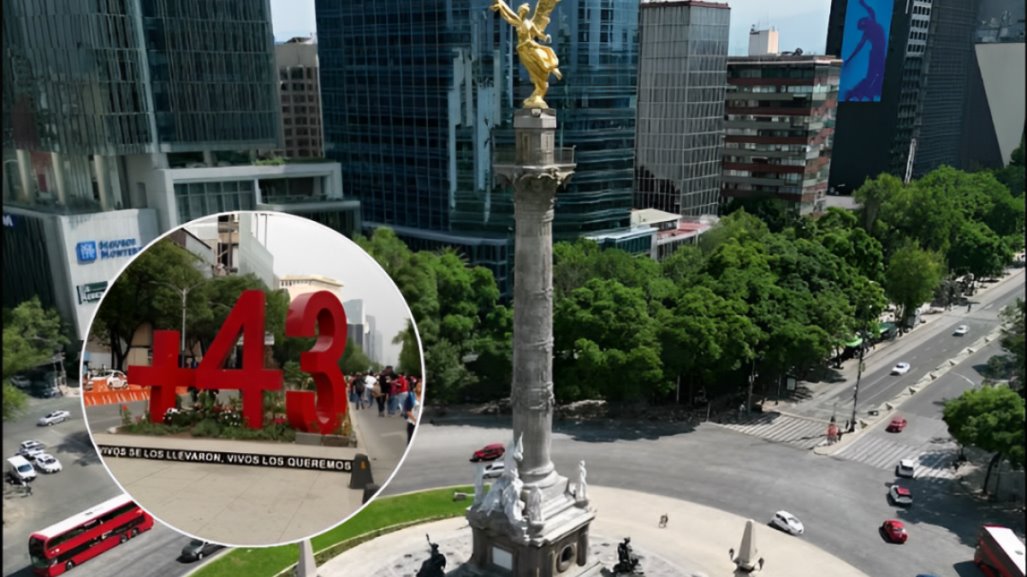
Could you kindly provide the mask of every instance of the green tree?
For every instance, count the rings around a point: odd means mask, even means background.
[[[1025,357],[1025,342],[1024,338],[1025,330],[1025,301],[1018,298],[1015,303],[1004,308],[1000,315],[1003,322],[1002,329],[1001,343],[1004,350],[1012,356],[1013,360],[1014,385],[1023,396],[1025,390],[1024,385]]]
[[[1013,196],[1022,198],[1024,195],[1024,181],[1025,175],[1024,152],[1024,140],[1022,136],[1020,145],[1012,152],[1009,164],[1005,167],[996,171],[995,174],[999,181],[1006,185]]]
[[[864,228],[871,232],[877,229],[877,220],[884,205],[899,194],[903,187],[903,182],[891,174],[884,173],[873,179],[867,179],[854,193],[854,198],[859,204]]]
[[[765,240],[772,234],[766,223],[759,218],[741,209],[723,218],[712,228],[699,238],[699,244],[705,254],[713,254],[719,246],[733,240],[743,244],[753,241],[761,242]]]
[[[10,378],[20,372],[48,363],[70,341],[64,334],[61,320],[57,312],[43,308],[38,298],[34,297],[12,309],[3,311],[3,421],[20,414],[27,402],[26,395],[10,383]]]
[[[770,231],[776,233],[781,232],[787,227],[793,224],[796,219],[791,207],[792,203],[775,198],[733,198],[724,207],[721,214],[726,216],[741,210],[762,220],[767,226]]]
[[[901,307],[900,326],[904,326],[919,306],[930,299],[943,276],[943,268],[939,254],[922,250],[912,244],[907,244],[895,252],[891,257],[886,275],[885,291],[889,298]]]
[[[993,468],[1004,458],[1018,469],[1024,466],[1024,443],[1025,411],[1024,399],[1015,392],[1005,387],[985,387],[966,391],[959,397],[946,402],[943,411],[943,418],[952,437],[963,446],[973,446],[993,454],[985,479],[983,489],[986,493]]]
[[[1005,267],[1012,259],[1012,252],[1008,244],[1004,241],[984,223],[979,222],[965,221],[960,228],[950,252],[949,264],[951,269],[958,274],[972,273],[976,279],[998,276],[1003,272]]]
[[[351,375],[358,372],[366,372],[372,368],[372,362],[357,343],[350,341],[347,346],[339,362],[339,365],[344,375]],[[418,369],[414,374],[420,374],[420,366]]]
[[[650,314],[642,289],[627,287],[613,279],[593,279],[554,304],[554,381],[558,399],[569,401],[584,398],[604,398],[610,401],[641,401],[666,393],[672,387],[664,380],[656,322]]]
[[[128,346],[136,332],[144,325],[151,324],[159,328],[180,330],[182,309],[180,289],[190,289],[187,302],[187,318],[200,323],[212,314],[202,287],[203,276],[196,267],[197,257],[166,239],[153,245],[135,259],[109,288],[97,311],[90,338],[106,341],[111,351],[115,368],[123,368]]]

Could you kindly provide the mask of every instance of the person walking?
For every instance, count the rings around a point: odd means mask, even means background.
[[[405,376],[399,373],[393,381],[393,394],[396,399],[396,405],[401,408],[406,406],[407,398],[412,394],[409,386],[409,382]],[[406,410],[400,410],[399,415],[401,418],[405,418]]]
[[[351,403],[355,406],[356,410],[360,410],[363,406],[364,389],[365,385],[363,374],[358,373],[351,379]]]
[[[415,385],[414,391],[407,395],[404,400],[403,411],[407,424],[407,444],[409,445],[416,427],[421,412],[422,402],[422,390],[421,385],[418,381]]]

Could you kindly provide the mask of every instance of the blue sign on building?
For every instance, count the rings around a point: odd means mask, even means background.
[[[84,242],[79,242],[76,246],[76,252],[79,263],[87,263],[96,261],[97,257],[97,246],[95,241],[86,241]]]

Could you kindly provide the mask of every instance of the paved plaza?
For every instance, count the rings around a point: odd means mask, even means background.
[[[625,537],[630,537],[635,550],[643,557],[642,565],[648,577],[670,577],[685,576],[726,577],[735,575],[736,570],[729,557],[729,549],[738,549],[746,522],[745,518],[694,503],[627,490],[590,486],[589,496],[598,513],[591,530],[590,549],[609,570],[617,561],[616,546]],[[412,577],[429,554],[425,534],[429,534],[448,558],[447,570],[452,572],[471,555],[471,531],[465,519],[457,518],[424,524],[382,536],[339,555],[319,568],[320,577]],[[756,526],[756,542],[759,556],[765,559],[764,570],[752,573],[763,577],[867,577],[865,573],[808,543],[801,537],[790,536],[759,522]],[[670,516],[667,528],[658,528],[659,518],[663,514]]]

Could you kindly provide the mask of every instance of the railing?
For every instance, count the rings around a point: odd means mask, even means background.
[[[529,164],[574,164],[575,160],[574,147],[554,147],[551,158],[528,158],[524,160],[518,158],[516,147],[504,147],[493,150],[493,164],[500,165]]]

